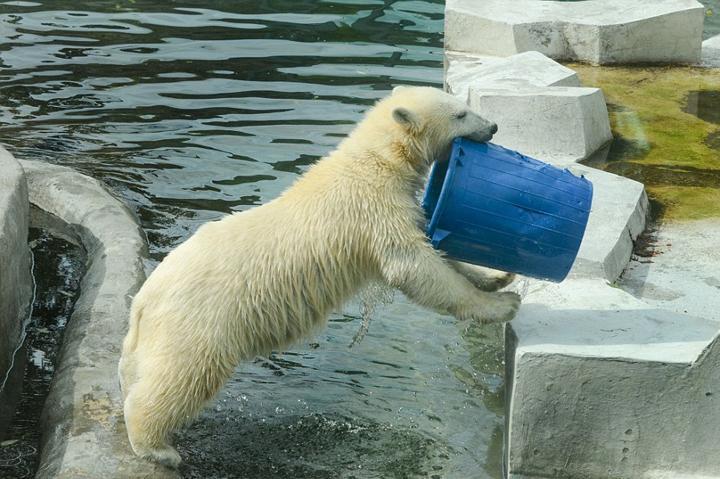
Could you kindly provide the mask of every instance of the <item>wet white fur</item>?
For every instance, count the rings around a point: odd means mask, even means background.
[[[154,271],[134,299],[119,367],[127,430],[132,447],[137,454],[175,468],[181,459],[168,442],[171,431],[195,415],[218,391],[241,361],[282,349],[324,326],[330,312],[339,308],[370,280],[382,280],[399,289],[420,305],[464,319],[486,322],[510,320],[520,301],[515,293],[486,293],[477,288],[498,288],[508,282],[508,276],[489,278],[477,269],[448,263],[429,244],[423,232],[423,216],[415,198],[432,160],[446,150],[454,136],[490,137],[492,124],[469,111],[463,103],[437,89],[402,87],[374,106],[351,134],[335,150],[315,164],[278,198],[264,205],[203,225],[193,236],[170,253]]]

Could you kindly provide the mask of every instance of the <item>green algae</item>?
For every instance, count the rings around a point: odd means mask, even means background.
[[[615,141],[604,150],[585,161],[589,165],[643,182],[651,199],[662,205],[662,221],[720,217],[720,70],[686,67],[595,67],[573,63],[572,68],[578,73],[584,85],[600,87],[605,94]]]

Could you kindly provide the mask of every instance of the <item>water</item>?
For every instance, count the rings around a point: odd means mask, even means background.
[[[79,290],[85,258],[81,249],[60,238],[52,236],[46,231],[32,228],[29,235],[30,243],[34,257],[33,273],[37,288],[31,319],[27,329],[27,337],[18,354],[22,354],[24,361],[16,361],[19,367],[16,374],[22,375],[22,390],[14,416],[0,446],[0,477],[4,479],[29,479],[33,477],[37,464],[40,437],[39,416],[51,382],[64,328],[70,318]]]
[[[584,162],[590,165],[643,182],[654,207],[654,218],[660,222],[718,217],[720,212],[717,206],[720,199],[720,92],[720,69],[677,67],[593,67],[582,65],[571,65],[585,84],[601,87],[607,101],[614,138],[610,147]]]
[[[39,3],[25,1],[0,3],[0,22],[5,39],[0,48],[0,138],[17,156],[71,166],[105,182],[135,210],[150,241],[152,260],[157,261],[204,222],[266,202],[276,196],[351,130],[364,111],[396,84],[441,85],[443,5],[441,1],[252,1],[156,2],[133,0],[81,2],[69,11],[67,2],[51,1]],[[307,477],[380,478],[444,477],[499,478],[502,429],[502,352],[500,328],[460,328],[452,319],[428,313],[397,297],[392,304],[377,308],[366,338],[349,348],[362,323],[357,303],[332,316],[329,327],[310,343],[242,367],[202,418],[176,438],[187,463],[182,471],[186,477],[303,478]]]
[[[720,90],[696,90],[688,92],[683,109],[683,111],[694,115],[706,122],[720,125]]]
[[[2,138],[21,156],[38,157],[81,169],[109,183],[135,206],[151,239],[155,259],[162,256],[202,222],[267,201],[288,186],[296,175],[340,140],[372,102],[397,83],[440,84],[442,4],[426,2],[360,3],[273,2],[274,10],[257,2],[203,2],[204,8],[180,1],[160,8],[157,2],[96,2],[79,11],[67,11],[64,2],[4,6],[1,20],[8,39],[0,49],[3,71],[0,78],[5,110],[0,117]]]

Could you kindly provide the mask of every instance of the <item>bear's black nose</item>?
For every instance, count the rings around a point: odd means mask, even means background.
[[[493,124],[490,129],[491,133],[494,134],[498,131],[498,127],[497,124]]]

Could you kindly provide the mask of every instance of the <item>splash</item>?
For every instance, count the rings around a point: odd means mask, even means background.
[[[33,313],[33,308],[36,298],[37,287],[34,273],[35,267],[35,259],[32,250],[29,251],[30,261],[30,274],[32,285],[32,293],[27,310],[27,315],[21,326],[22,331],[16,347],[11,356],[11,361],[4,378],[0,384],[0,392],[2,392],[6,385],[12,371],[15,366],[16,357],[24,345],[27,334],[27,328],[31,321]]]
[[[370,323],[378,307],[392,303],[394,299],[395,290],[384,283],[378,282],[372,282],[359,293],[361,320],[361,324],[358,330],[355,334],[349,346],[351,348],[363,340],[369,331]]]

